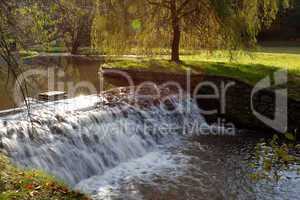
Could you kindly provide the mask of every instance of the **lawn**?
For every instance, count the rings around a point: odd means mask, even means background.
[[[238,79],[253,85],[266,76],[271,75],[278,70],[286,69],[289,74],[288,81],[289,97],[295,99],[300,100],[300,48],[296,47],[273,47],[271,48],[261,48],[253,52],[234,52],[214,51],[216,52],[199,51],[193,54],[186,54],[181,56],[182,63],[179,65],[169,62],[167,56],[159,56],[148,58],[139,58],[113,59],[107,63],[107,66],[119,68],[123,68],[142,69],[146,70],[182,73],[189,68],[193,70],[193,72],[197,72],[210,75],[216,75],[230,77]]]

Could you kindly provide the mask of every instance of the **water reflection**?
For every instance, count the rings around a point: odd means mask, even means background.
[[[102,88],[99,81],[98,71],[100,66],[103,62],[103,60],[79,56],[78,57],[62,56],[48,56],[40,56],[24,60],[24,71],[32,70],[37,70],[41,73],[42,71],[46,75],[32,75],[26,79],[28,92],[27,90],[27,97],[37,98],[38,94],[42,92],[58,90],[59,91],[66,91],[70,97],[99,93],[101,89],[107,89],[114,88],[116,80],[112,80],[106,79]],[[2,77],[0,83],[0,110],[11,108],[16,106],[13,94],[15,82],[11,79],[6,84],[6,77]],[[18,96],[22,97],[20,91]],[[116,83],[120,86],[123,83]],[[51,83],[49,85],[49,79]]]
[[[81,183],[82,189],[92,194],[94,199],[150,199],[163,200],[167,199],[178,200],[200,200],[237,199],[241,200],[262,199],[295,199],[299,198],[300,192],[300,183],[299,174],[291,178],[290,172],[286,170],[286,175],[279,183],[269,182],[254,182],[250,177],[252,170],[249,165],[254,159],[253,154],[255,145],[260,139],[251,137],[216,137],[210,136],[189,139],[167,148],[163,147],[160,155],[157,155],[157,161],[153,158],[145,158],[140,161],[131,162],[120,168],[114,169],[107,174],[87,180]],[[109,183],[101,184],[108,177],[114,177],[115,174],[117,178]],[[151,164],[144,166],[147,162]],[[167,165],[165,160],[169,160]]]

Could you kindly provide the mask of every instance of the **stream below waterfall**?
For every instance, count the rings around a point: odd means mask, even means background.
[[[300,199],[300,177],[297,173],[287,170],[283,172],[283,178],[277,183],[265,181],[261,182],[254,182],[248,177],[252,170],[249,166],[253,161],[254,147],[259,142],[259,138],[248,135],[231,135],[226,132],[221,132],[217,135],[211,135],[207,132],[197,131],[200,125],[209,126],[201,115],[198,106],[188,97],[180,101],[176,95],[170,95],[167,102],[162,102],[158,105],[146,105],[141,109],[126,102],[119,101],[112,105],[98,103],[106,101],[101,97],[93,95],[35,105],[31,107],[31,119],[27,120],[26,113],[21,113],[11,116],[2,117],[0,121],[1,150],[7,154],[13,162],[22,167],[40,169],[52,174],[66,182],[72,187],[88,194],[94,199],[144,199],[148,200],[165,199],[183,200],[232,199]],[[171,112],[166,112],[165,108],[159,105],[177,109]]]
[[[181,138],[181,140],[160,148],[156,151],[150,153],[140,158],[123,164],[103,174],[80,182],[76,187],[77,188],[92,195],[93,199],[145,199],[150,200],[154,199],[173,200],[207,200],[226,199],[230,200],[235,199],[245,200],[258,199],[276,200],[289,199],[299,199],[300,195],[300,177],[296,173],[287,171],[279,183],[269,182],[265,181],[256,183],[249,179],[249,175],[252,171],[248,164],[252,162],[253,148],[260,139],[245,135],[232,137],[222,136],[202,136],[191,139]]]

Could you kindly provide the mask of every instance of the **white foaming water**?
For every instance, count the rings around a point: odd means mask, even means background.
[[[140,158],[135,159],[128,162],[125,162],[110,170],[101,175],[95,176],[88,179],[84,180],[77,184],[75,188],[79,190],[83,191],[91,195],[93,199],[107,199],[120,198],[120,194],[123,194],[120,190],[121,184],[128,183],[129,185],[132,180],[138,180],[140,179],[144,181],[148,179],[150,183],[153,176],[164,174],[171,171],[178,174],[172,176],[179,176],[181,171],[177,169],[183,166],[184,157],[180,157],[180,163],[176,162],[173,155],[169,152],[162,150],[156,150],[158,151],[151,152]],[[133,188],[129,188],[133,191],[129,199],[143,199],[143,195],[138,193]],[[129,198],[127,193],[125,199]]]
[[[21,114],[16,115],[6,119],[0,119],[0,149],[6,153],[14,162],[24,167],[41,169],[51,173],[62,179],[73,186],[81,181],[96,175],[102,175],[109,170],[123,163],[143,156],[150,152],[155,151],[158,145],[174,141],[181,133],[190,133],[194,124],[205,124],[206,122],[200,114],[198,107],[188,98],[180,102],[176,96],[170,97],[170,101],[177,110],[176,112],[167,112],[160,106],[153,106],[144,110],[141,110],[132,106],[124,109],[127,105],[124,103],[117,103],[113,106],[101,106],[101,108],[95,107],[96,103],[101,101],[101,97],[91,96],[56,102],[34,107],[31,122]],[[149,154],[151,162],[155,162],[155,158],[158,154]],[[184,109],[189,105],[191,109]],[[146,160],[141,160],[146,164]]]

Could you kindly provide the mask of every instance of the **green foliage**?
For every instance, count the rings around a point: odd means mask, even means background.
[[[290,6],[290,0],[242,0],[238,1],[234,0],[173,0],[169,1],[163,0],[131,0],[127,1],[117,0],[112,1],[108,0],[97,0],[97,8],[92,28],[92,43],[94,48],[103,50],[108,53],[121,53],[133,48],[138,49],[140,53],[146,54],[161,53],[165,48],[170,47],[174,25],[174,19],[179,26],[181,34],[181,42],[180,47],[187,49],[198,49],[202,48],[211,49],[237,49],[250,48],[256,46],[256,37],[263,27],[269,27],[280,11],[284,10]],[[161,48],[161,52],[156,50]]]
[[[105,51],[108,54],[120,54],[124,52],[124,50],[129,49],[133,47],[142,48],[146,46],[143,42],[150,42],[145,37],[150,35],[145,34],[147,26],[145,26],[145,20],[149,15],[147,17],[148,9],[142,0],[132,0],[128,1],[118,0],[109,1],[105,0],[97,0],[96,3],[98,9],[96,10],[95,15],[92,26],[91,39],[92,37],[92,45],[94,49]],[[149,21],[149,27],[152,22]]]
[[[278,135],[274,135],[272,139],[268,142],[263,141],[257,144],[255,150],[255,155],[256,163],[254,163],[250,166],[256,171],[250,176],[253,180],[258,181],[265,180],[278,182],[281,178],[283,172],[287,170],[299,172],[300,168],[294,167],[296,163],[300,164],[300,158],[296,156],[296,152],[299,151],[299,144],[296,143],[296,138],[295,134],[289,133],[284,134],[284,139],[279,139]]]
[[[57,11],[57,6],[52,6],[45,12],[38,3],[32,3],[34,4],[29,4],[24,6],[17,9],[16,10],[18,22],[18,26],[21,26],[23,30],[22,35],[22,42],[28,43],[48,45],[52,40],[52,39],[56,33],[55,26],[57,23],[57,21],[50,17],[55,14]]]
[[[132,21],[131,24],[132,28],[137,31],[140,30],[141,30],[142,24],[140,20],[138,19],[136,19]]]
[[[59,6],[58,12],[53,16],[58,16],[59,23],[58,24],[58,28],[66,47],[68,48],[71,53],[76,54],[78,49],[82,44],[80,44],[86,41],[85,37],[89,38],[91,25],[94,15],[94,9],[95,1],[91,0],[59,0],[57,3]]]
[[[190,49],[232,49],[253,47],[256,42],[256,37],[263,27],[268,27],[274,20],[280,11],[290,6],[290,0],[255,0],[251,1],[245,0],[173,0],[169,1],[163,0],[92,0],[72,0],[38,1],[29,0],[20,4],[15,0],[10,2],[13,8],[9,18],[14,14],[13,28],[6,29],[6,33],[13,39],[18,36],[21,45],[33,45],[37,44],[49,47],[53,40],[57,43],[63,42],[70,52],[75,53],[84,41],[90,40],[95,50],[110,54],[121,53],[130,49],[135,49],[140,53],[145,54],[164,53],[166,48],[170,47],[175,18],[181,33],[181,48]],[[7,19],[0,21],[6,23]]]
[[[93,16],[94,6],[94,0],[66,0],[44,1],[38,1],[30,0],[20,3],[16,0],[12,0],[9,5],[9,14],[5,15],[1,21],[8,26],[4,32],[9,35],[14,39],[18,39],[19,45],[25,47],[37,45],[42,46],[45,48],[49,47],[53,42],[57,44],[63,42],[70,52],[76,52],[81,43],[89,44],[90,29]],[[0,7],[2,5],[6,7],[6,3],[0,3]]]
[[[38,55],[38,52],[34,51],[19,51],[19,56],[24,59],[33,57]]]

